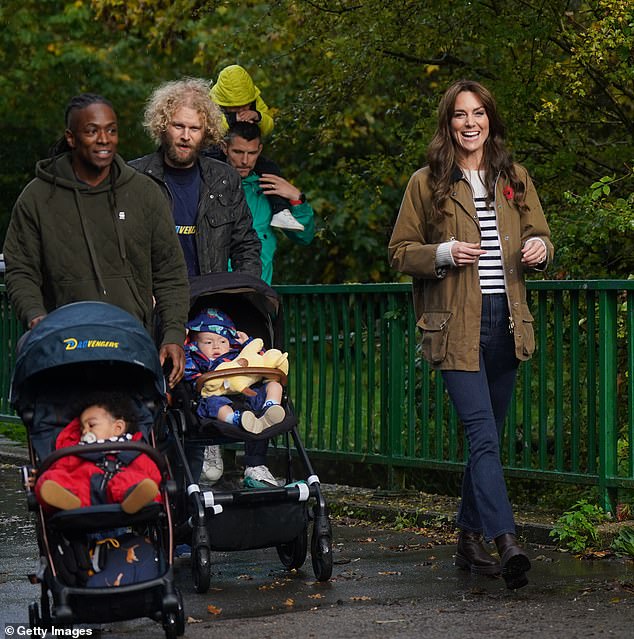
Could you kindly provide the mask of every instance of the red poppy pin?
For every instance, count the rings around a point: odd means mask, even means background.
[[[503,190],[503,194],[507,200],[512,200],[514,197],[514,191],[512,187],[513,186],[507,185]]]

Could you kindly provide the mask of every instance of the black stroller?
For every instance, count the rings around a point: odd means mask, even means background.
[[[170,495],[174,490],[165,458],[153,445],[155,425],[164,415],[166,402],[165,383],[156,348],[150,336],[135,318],[119,308],[99,302],[78,302],[59,308],[50,314],[28,334],[20,347],[12,380],[11,400],[27,429],[31,467],[22,468],[29,509],[35,512],[40,564],[38,572],[30,577],[32,582],[41,584],[40,602],[29,605],[29,622],[32,628],[71,627],[75,623],[100,623],[148,617],[161,623],[168,639],[184,634],[185,621],[181,595],[174,585],[172,552],[173,546]],[[58,511],[41,508],[27,478],[34,468],[37,477],[59,459],[71,455],[105,463],[113,458],[113,452],[134,456],[143,452],[157,465],[162,477],[160,488],[162,503],[154,502],[131,514],[124,512],[120,504],[106,504]],[[133,399],[139,418],[139,428],[144,440],[96,443],[55,449],[57,435],[75,416],[70,413],[77,400],[94,391],[124,392]],[[107,575],[122,561],[134,565],[123,579],[112,579]],[[124,559],[115,548],[128,549]]]
[[[256,435],[216,419],[200,419],[197,414],[196,395],[188,382],[181,382],[172,394],[172,407],[168,412],[168,428],[170,449],[168,453],[179,489],[175,516],[177,541],[190,543],[192,572],[195,590],[200,593],[206,592],[210,586],[211,564],[211,551],[227,551],[275,547],[282,563],[288,569],[299,569],[307,557],[309,520],[312,520],[311,553],[313,571],[318,581],[327,581],[332,573],[332,536],[327,507],[316,475],[298,433],[296,418],[291,400],[287,397],[285,377],[281,371],[276,371],[284,389],[282,402],[286,415],[283,421]],[[267,439],[280,436],[284,442],[286,465],[286,485],[282,487],[201,490],[193,478],[185,453],[186,444],[209,445],[239,441]],[[202,309],[212,307],[223,311],[231,317],[238,329],[263,340],[265,349],[276,348],[282,350],[283,311],[277,293],[260,279],[238,273],[217,273],[194,278],[190,283],[190,319]],[[300,481],[293,482],[293,455],[291,440],[299,463],[302,467]],[[243,368],[236,372],[241,375],[251,372],[264,373],[258,368]],[[227,376],[227,371],[212,371],[204,376]],[[265,369],[269,377],[272,369]]]

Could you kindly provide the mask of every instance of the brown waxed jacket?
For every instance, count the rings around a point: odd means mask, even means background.
[[[452,370],[478,371],[479,367],[479,344],[482,297],[477,266],[438,268],[435,261],[438,246],[453,239],[464,242],[481,243],[481,233],[470,184],[458,170],[445,206],[447,213],[439,219],[431,216],[431,191],[428,184],[429,168],[425,167],[414,173],[408,184],[388,247],[390,265],[397,270],[412,276],[414,303],[418,326],[422,329],[423,354],[434,368]],[[513,328],[516,357],[520,360],[529,359],[535,348],[532,316],[527,306],[524,276],[525,267],[521,262],[521,249],[528,238],[539,238],[546,243],[548,260],[536,270],[544,270],[553,257],[553,248],[547,223],[534,186],[525,168],[515,164],[518,177],[526,186],[526,200],[529,210],[521,213],[513,201],[503,195],[509,181],[501,175],[496,182],[496,210],[509,310],[510,324]]]

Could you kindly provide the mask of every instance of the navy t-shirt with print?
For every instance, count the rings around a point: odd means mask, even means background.
[[[173,214],[176,232],[180,241],[186,262],[189,276],[200,275],[199,270],[196,243],[196,221],[201,180],[198,166],[196,163],[193,167],[182,169],[171,167],[165,164],[164,171],[164,177],[173,198]]]

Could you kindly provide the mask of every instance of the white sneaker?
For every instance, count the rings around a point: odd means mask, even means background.
[[[222,477],[224,468],[220,445],[214,445],[205,447],[204,459],[202,471],[202,475],[210,482],[217,482]]]
[[[285,209],[273,215],[271,219],[270,226],[292,230],[304,230],[305,227],[294,217],[289,209]]]
[[[271,473],[267,466],[263,465],[248,467],[245,468],[244,477],[244,485],[254,487],[264,487],[269,486],[278,487],[282,485]]]

